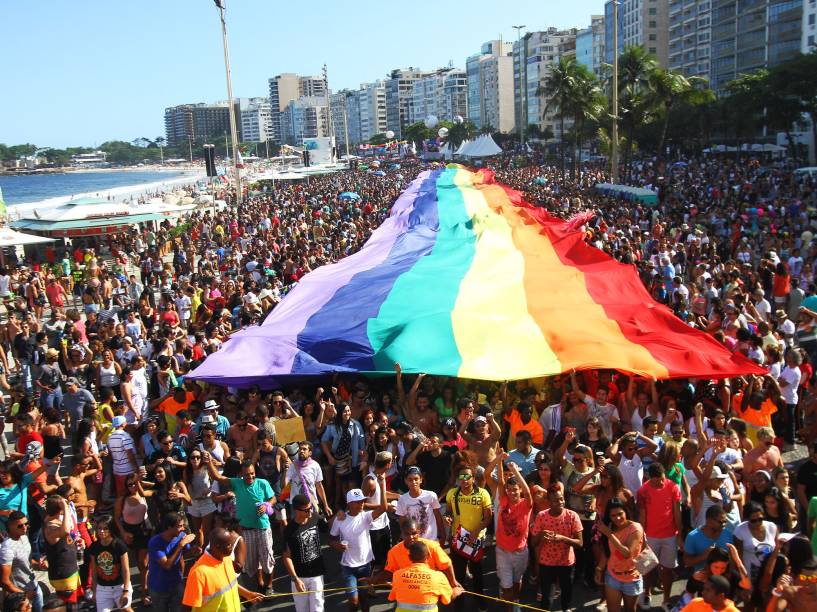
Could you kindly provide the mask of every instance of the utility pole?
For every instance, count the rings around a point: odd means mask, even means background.
[[[336,143],[330,92],[328,84],[328,71],[327,66],[324,62],[322,69],[328,112],[328,125],[330,140],[332,147],[330,151],[335,151],[335,161],[337,161],[337,153],[335,143]]]
[[[613,51],[612,74],[612,116],[613,114],[611,153],[611,180],[614,184],[618,182],[619,174],[619,165],[618,161],[619,155],[618,146],[619,142],[618,129],[618,36],[618,0],[613,0],[612,4],[613,18]]]
[[[231,79],[231,72],[225,15],[225,4],[226,0],[213,0],[219,10],[222,32],[227,88],[232,147],[233,151],[233,163],[235,175],[236,189],[236,205],[240,205],[242,201],[242,192],[240,172],[238,165],[238,135],[234,104],[233,99]]]
[[[525,83],[523,83],[523,65],[526,60],[521,44],[521,32],[527,25],[514,25],[513,28],[517,30],[517,44],[519,63],[518,61],[519,75],[519,101],[518,128],[520,144],[523,144],[524,138],[524,119],[523,115]]]

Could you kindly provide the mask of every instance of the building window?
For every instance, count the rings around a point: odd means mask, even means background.
[[[649,34],[649,40],[651,41],[655,41],[657,40],[657,36],[654,34]]]
[[[654,55],[657,54],[657,49],[654,47],[650,47],[648,50],[649,53]]]
[[[815,19],[817,16],[813,13],[808,15],[808,25],[815,25]]]
[[[656,28],[657,26],[657,22],[655,21],[649,21],[649,23],[648,27],[651,28]]]
[[[655,8],[649,8],[649,15],[657,15],[657,9]]]
[[[811,47],[815,46],[815,37],[814,35],[810,35],[809,34],[807,43],[809,47]]]

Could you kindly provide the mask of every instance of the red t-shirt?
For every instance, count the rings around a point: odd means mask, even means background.
[[[539,511],[530,533],[537,535],[546,530],[572,538],[577,533],[582,531],[582,523],[577,513],[565,508],[559,516],[552,516],[549,510]],[[543,540],[539,553],[539,564],[549,566],[571,566],[575,564],[575,553],[572,546],[564,542],[554,542]]]
[[[38,441],[42,446],[44,443],[42,435],[39,432],[33,431],[29,433],[22,436],[18,437],[17,442],[17,452],[22,454],[26,454],[26,447],[29,442],[34,441]]]
[[[507,552],[515,552],[527,548],[528,532],[532,508],[527,498],[523,497],[513,506],[504,494],[501,498],[497,520],[496,540],[497,546]]]
[[[659,538],[669,538],[677,535],[677,531],[674,516],[674,508],[681,503],[681,495],[679,487],[669,479],[665,479],[663,488],[654,488],[648,480],[638,491],[637,497],[639,506],[645,508],[646,523],[645,528],[645,533],[648,537]]]

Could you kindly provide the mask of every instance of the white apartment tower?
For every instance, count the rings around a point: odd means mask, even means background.
[[[513,43],[500,40],[493,40],[483,44],[479,53],[471,56],[466,61],[468,119],[479,128],[489,127],[502,132],[511,132],[515,126],[513,72]]]

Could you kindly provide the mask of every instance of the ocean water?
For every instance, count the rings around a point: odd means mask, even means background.
[[[193,183],[204,174],[199,171],[113,171],[109,172],[74,172],[62,174],[25,175],[13,176],[0,176],[0,186],[7,206],[12,207],[29,208],[33,206],[56,206],[73,197],[90,196],[110,197],[119,200],[133,194],[158,191],[180,183]]]

